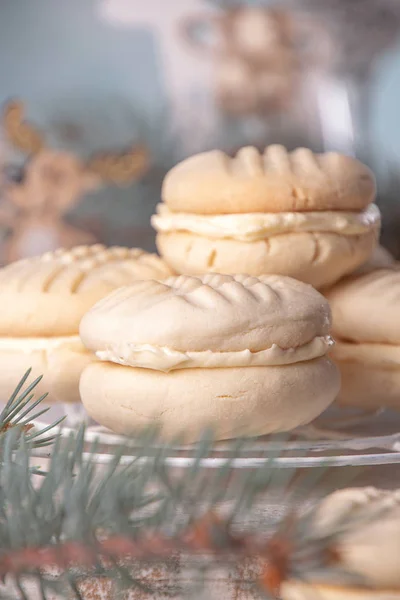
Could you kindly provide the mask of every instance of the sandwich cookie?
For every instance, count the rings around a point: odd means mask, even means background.
[[[324,499],[318,508],[310,537],[317,540],[325,535],[334,546],[336,561],[326,567],[318,580],[317,573],[309,574],[303,569],[301,581],[293,579],[286,581],[282,584],[280,597],[284,600],[312,600],[316,598],[323,600],[400,600],[400,491],[385,491],[372,488],[355,488],[338,491]],[[345,583],[338,573],[338,568],[349,575]]]
[[[394,266],[389,268],[375,270],[359,276],[353,276],[346,278],[326,292],[326,296],[331,306],[333,318],[333,330],[336,342],[332,352],[332,358],[340,369],[342,376],[342,385],[338,400],[339,404],[367,409],[375,409],[381,407],[400,409],[400,328],[399,309],[400,287],[400,269]]]
[[[80,321],[84,313],[99,300],[115,289],[139,279],[167,277],[172,273],[158,257],[137,249],[118,247],[107,248],[100,244],[91,246],[80,246],[69,250],[61,249],[40,256],[19,261],[0,269],[0,358],[2,367],[0,377],[1,398],[8,398],[28,368],[32,368],[32,377],[44,376],[38,387],[37,394],[49,392],[48,401],[79,402],[79,379],[81,370],[93,359],[82,344],[78,334]]]
[[[266,433],[290,430],[315,418],[333,401],[339,389],[339,376],[327,353],[331,346],[329,305],[323,297],[310,286],[290,278],[270,275],[258,278],[242,275],[207,274],[200,277],[186,276],[172,277],[162,282],[152,281],[138,282],[117,291],[95,305],[82,319],[79,333],[84,344],[99,359],[85,368],[80,384],[82,402],[92,419],[118,433],[130,434],[139,428],[155,423],[167,439],[182,434],[186,442],[195,442],[206,427],[212,426],[217,440],[241,436],[258,436]]]
[[[397,263],[393,256],[382,246],[378,245],[374,250],[370,258],[360,267],[353,272],[352,275],[361,275],[378,269],[385,268],[397,268]]]
[[[303,147],[289,153],[282,145],[271,145],[261,154],[255,147],[243,147],[233,159],[217,150],[196,155],[181,162],[168,173],[163,183],[162,200],[151,222],[157,233],[157,245],[160,253],[173,270],[179,273],[198,274],[209,272],[233,273],[242,272],[254,275],[273,273],[291,276],[320,288],[332,284],[364,263],[370,256],[377,243],[380,227],[380,212],[374,204],[375,190],[374,177],[367,167],[355,159],[335,153],[315,154]]]

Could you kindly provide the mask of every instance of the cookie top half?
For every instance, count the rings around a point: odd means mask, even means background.
[[[170,276],[171,272],[159,257],[136,248],[114,247],[108,248],[99,244],[89,246],[80,246],[68,250],[61,249],[39,256],[18,261],[0,269],[0,336],[7,337],[59,336],[74,335],[78,333],[80,320],[85,312],[99,300],[117,288],[136,281],[152,278],[161,279]]]
[[[100,351],[123,344],[142,345],[150,344],[156,347],[167,347],[177,351],[200,351],[233,352],[245,350],[256,352],[269,348],[275,344],[281,348],[296,348],[311,341],[317,336],[324,336],[329,333],[331,321],[329,305],[322,295],[309,285],[287,277],[271,275],[258,278],[245,275],[233,275],[207,274],[199,277],[187,276],[172,277],[162,281],[150,281],[138,282],[116,291],[95,305],[82,319],[80,333],[83,343],[93,351]]]
[[[233,158],[218,150],[203,153],[190,157],[172,168],[165,178],[162,191],[162,198],[170,210],[177,212],[204,214],[226,214],[233,213],[327,211],[361,211],[373,201],[376,193],[374,176],[366,166],[354,158],[336,153],[316,154],[305,148],[299,148],[291,152],[281,145],[270,145],[261,154],[255,147],[243,147]]]

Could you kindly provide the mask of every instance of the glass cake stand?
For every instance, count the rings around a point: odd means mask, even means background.
[[[283,436],[266,436],[249,439],[241,450],[239,458],[233,459],[231,466],[236,469],[261,467],[272,456],[277,456],[272,465],[281,468],[308,468],[328,466],[364,466],[400,464],[400,413],[382,409],[375,412],[365,413],[335,408],[330,408],[315,422]],[[99,464],[106,464],[112,459],[112,454],[116,447],[123,447],[121,463],[126,465],[138,453],[142,455],[137,440],[113,433],[109,430],[92,422],[88,422],[85,437],[87,456],[94,441],[98,444],[92,459]],[[201,462],[202,466],[208,468],[217,468],[232,457],[233,441],[227,441],[216,444],[212,451]],[[194,463],[193,446],[171,447],[166,454],[166,463],[172,467],[185,468]],[[60,427],[61,435],[66,438],[77,431],[77,423]],[[47,423],[35,421],[34,425],[39,428],[47,425],[57,413],[51,408],[46,417]],[[48,448],[35,450],[35,456],[48,456]]]

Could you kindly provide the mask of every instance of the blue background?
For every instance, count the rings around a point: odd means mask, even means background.
[[[49,129],[54,138],[52,142],[86,153],[101,148],[109,148],[125,144],[144,129],[152,140],[154,151],[162,154],[160,129],[165,109],[166,96],[157,37],[151,29],[129,27],[125,29],[111,26],[99,18],[97,0],[0,0],[0,103],[13,95],[21,97],[29,108],[29,116]],[[373,88],[373,108],[374,154],[379,163],[384,164],[388,161],[400,162],[400,122],[399,115],[400,75],[400,50],[393,52],[383,60]],[[107,215],[109,242],[115,241],[113,230],[118,231],[119,241],[126,242],[120,229],[128,224],[132,227],[148,227],[148,220],[158,199],[160,181],[155,180],[123,190],[104,190],[82,203],[80,213],[86,215]],[[78,123],[82,126],[78,136],[75,140],[62,139],[57,127],[70,122]],[[160,161],[173,162],[173,156],[168,152],[160,157]],[[140,241],[145,247],[151,246],[151,241]],[[168,0],[146,0],[162,4]],[[110,202],[116,210],[110,210]]]

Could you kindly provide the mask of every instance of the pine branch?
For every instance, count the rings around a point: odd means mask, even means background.
[[[282,580],[294,574],[316,571],[322,576],[334,576],[334,533],[317,539],[311,535],[310,516],[305,521],[302,515],[291,514],[269,533],[269,523],[262,523],[256,530],[236,532],[238,517],[242,510],[247,514],[262,493],[281,490],[296,496],[304,495],[327,471],[310,472],[293,485],[294,472],[276,469],[273,461],[280,454],[277,443],[275,452],[251,478],[246,473],[233,484],[232,497],[241,499],[227,512],[222,510],[232,474],[229,460],[210,476],[201,468],[201,459],[212,454],[213,442],[208,432],[192,451],[192,467],[179,475],[166,465],[166,459],[172,448],[162,444],[154,431],[145,431],[137,441],[137,454],[127,466],[120,463],[126,449],[119,448],[106,468],[101,473],[95,463],[96,443],[85,453],[85,430],[83,426],[77,433],[66,440],[56,436],[47,471],[33,484],[29,465],[32,458],[32,447],[23,436],[15,450],[15,430],[5,432],[3,461],[0,465],[0,574],[6,581],[21,582],[18,588],[21,599],[24,578],[34,575],[43,589],[42,598],[55,587],[54,575],[48,574],[57,569],[56,581],[78,600],[82,583],[91,577],[113,578],[122,590],[143,586],[143,582],[134,574],[139,564],[160,563],[175,554],[201,558],[197,571],[200,579],[217,566],[241,565],[244,560],[252,559],[261,565],[254,582],[266,597],[274,597]],[[243,450],[244,440],[234,445],[235,457]],[[334,487],[339,483],[330,475]],[[346,577],[339,569],[337,577]]]
[[[35,431],[32,421],[47,413],[50,408],[41,408],[40,406],[46,398],[48,393],[41,395],[38,399],[34,400],[34,392],[42,377],[41,375],[25,388],[25,384],[29,377],[31,370],[30,368],[20,380],[10,397],[0,415],[0,440],[4,433],[12,429],[18,431],[18,437],[23,433],[26,441],[30,443],[35,447],[40,447],[47,446],[53,443],[55,439],[55,434],[45,437],[42,436],[62,423],[65,417],[63,417],[39,431]],[[40,410],[34,411],[40,407]]]
[[[99,561],[110,566],[121,560],[136,560],[165,559],[178,552],[200,555],[204,553],[223,555],[256,554],[257,544],[253,535],[240,537],[232,535],[227,528],[227,524],[211,512],[189,526],[181,533],[173,537],[159,533],[154,533],[136,538],[123,534],[116,534],[93,540],[91,544],[86,541],[66,541],[44,547],[33,547],[12,551],[0,558],[0,577],[4,577],[9,573],[17,574],[35,569],[54,567],[62,569],[70,569],[77,565],[85,569],[95,569],[98,565]]]
[[[236,531],[241,515],[247,515],[262,494],[274,492],[286,496],[288,505],[303,498],[327,473],[327,469],[311,470],[302,477],[294,470],[276,468],[275,460],[284,452],[285,438],[278,439],[263,467],[233,475],[232,461],[246,451],[246,441],[233,442],[229,459],[211,472],[202,468],[202,459],[212,456],[214,448],[212,434],[208,431],[191,451],[191,467],[180,473],[169,467],[166,459],[174,448],[162,443],[156,430],[147,430],[135,439],[135,455],[128,465],[122,464],[122,456],[126,460],[127,448],[116,448],[109,464],[101,469],[96,465],[97,441],[87,450],[85,442],[85,426],[65,440],[60,434],[43,437],[52,426],[33,433],[29,421],[41,413],[40,404],[44,396],[33,402],[33,392],[40,378],[24,389],[29,372],[23,378],[0,417],[0,577],[13,584],[17,594],[23,600],[28,597],[24,587],[27,578],[34,578],[44,599],[55,590],[80,600],[82,585],[89,577],[111,578],[121,591],[136,587],[143,590],[145,584],[135,573],[141,564],[156,564],[167,560],[173,555],[195,557],[198,576],[203,579],[216,567],[238,565],[249,559],[260,565],[252,583],[268,598],[276,598],[281,582],[288,578],[311,573],[322,579],[361,583],[358,578],[341,570],[335,553],[336,536],[355,524],[344,521],[337,530],[316,536],[312,526],[313,513],[306,515],[289,513],[277,526],[263,522],[255,529]],[[51,443],[52,451],[46,472],[34,480],[31,465],[35,447]],[[329,473],[329,482],[334,490],[348,482]],[[229,510],[220,508],[233,498]]]

